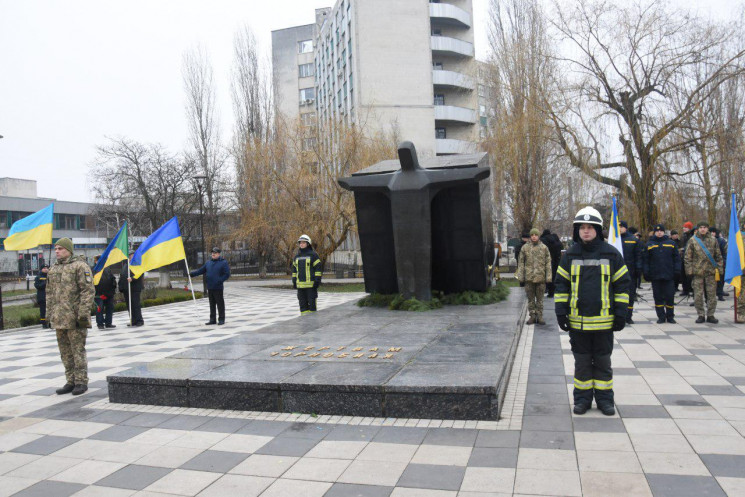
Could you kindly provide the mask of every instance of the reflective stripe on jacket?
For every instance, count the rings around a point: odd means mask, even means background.
[[[292,282],[297,284],[297,288],[312,288],[316,281],[320,283],[322,276],[322,265],[319,257],[315,251],[310,247],[305,249],[301,249],[295,257],[292,264]]]
[[[621,254],[612,246],[600,239],[589,243],[575,243],[565,254],[560,263],[555,280],[555,309],[557,315],[567,315],[572,330],[583,331],[611,331],[615,315],[625,317],[629,303],[628,289],[630,282],[629,272]]]

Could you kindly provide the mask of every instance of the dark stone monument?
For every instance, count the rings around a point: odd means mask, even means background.
[[[399,159],[381,162],[338,181],[341,186],[354,192],[363,262],[366,291],[370,293],[402,293],[406,298],[415,297],[421,300],[430,300],[432,289],[450,293],[472,290],[485,291],[489,284],[487,266],[493,261],[492,204],[492,188],[488,179],[487,153],[453,155],[426,159],[420,164],[413,144],[407,141],[400,145],[398,151]]]

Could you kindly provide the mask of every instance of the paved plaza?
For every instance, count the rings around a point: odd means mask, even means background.
[[[80,397],[56,396],[53,390],[65,383],[54,334],[35,328],[0,335],[0,496],[164,496],[168,495],[294,497],[383,496],[480,497],[509,495],[602,496],[745,496],[745,325],[733,325],[731,300],[719,304],[719,325],[694,324],[695,311],[685,303],[676,307],[677,325],[657,325],[653,308],[646,301],[637,305],[636,324],[618,333],[613,358],[618,415],[605,418],[595,408],[583,416],[571,415],[570,402],[573,364],[567,334],[560,332],[550,311],[547,327],[524,326],[500,421],[458,421],[435,419],[397,419],[211,410],[107,403],[106,375],[274,323],[298,317],[296,296],[290,291],[252,287],[239,283],[226,287],[228,325],[206,328],[207,302],[199,302],[199,316],[192,301],[144,310],[145,327],[128,329],[124,313],[115,317],[116,330],[92,330],[88,342],[90,390]],[[323,294],[318,301],[320,310],[358,298],[360,294]],[[641,296],[651,301],[648,283]]]

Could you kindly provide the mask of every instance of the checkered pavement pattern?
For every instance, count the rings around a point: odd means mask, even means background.
[[[231,287],[228,291],[228,325],[218,328],[195,325],[206,318],[206,304],[198,322],[186,303],[145,310],[146,327],[93,332],[90,342],[92,390],[80,397],[56,396],[53,391],[63,380],[53,335],[37,330],[0,335],[0,496],[132,496],[185,495],[310,496],[476,497],[517,495],[590,496],[690,496],[745,495],[745,326],[733,324],[731,301],[719,308],[719,325],[695,325],[695,311],[683,304],[676,308],[677,325],[657,325],[653,308],[644,302],[637,305],[636,324],[618,333],[613,357],[618,415],[606,418],[594,408],[583,416],[572,415],[570,402],[573,365],[567,337],[551,320],[548,326],[524,326],[500,422],[365,418],[281,413],[236,412],[166,407],[108,404],[105,394],[104,375],[136,363],[160,358],[197,344],[212,343],[238,331],[297,316],[296,298],[292,292]],[[323,308],[359,295],[323,294],[318,302]],[[651,300],[648,289],[640,295]]]

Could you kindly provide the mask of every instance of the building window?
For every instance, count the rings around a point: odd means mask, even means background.
[[[442,62],[433,62],[433,69],[436,70],[443,70],[443,66]]]
[[[304,40],[299,42],[298,43],[298,53],[310,53],[313,51],[313,47],[312,40]]]
[[[300,104],[312,103],[315,98],[315,88],[306,88],[300,90],[299,94]]]
[[[444,94],[434,94],[434,105],[445,105],[445,98]]]
[[[479,105],[479,110],[480,116],[486,116],[486,106],[484,105]]]
[[[310,113],[305,113],[301,114],[301,121],[304,126],[315,126],[316,121],[315,117],[316,115],[312,112],[308,112]]]
[[[431,31],[431,35],[434,36],[441,36],[441,29],[439,28],[432,28]]]
[[[313,76],[313,64],[311,63],[306,63],[308,64],[303,64],[299,65],[299,77],[302,78],[309,77]]]
[[[304,151],[308,151],[313,149],[317,142],[315,137],[310,137],[312,138],[304,138],[303,140],[303,144],[302,148]]]
[[[436,139],[445,139],[446,137],[446,128],[442,127],[439,127],[435,129],[436,133]]]
[[[483,97],[486,95],[485,85],[479,84],[478,87],[478,96]]]

